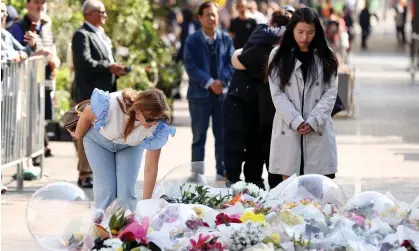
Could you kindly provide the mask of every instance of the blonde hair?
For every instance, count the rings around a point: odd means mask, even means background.
[[[143,91],[137,91],[130,88],[123,90],[121,101],[118,97],[118,102],[120,107],[123,112],[129,116],[124,129],[123,136],[126,141],[129,134],[135,129],[136,113],[137,110],[147,113],[147,115],[154,119],[169,122],[170,118],[169,113],[170,109],[165,96],[161,90],[154,88]]]

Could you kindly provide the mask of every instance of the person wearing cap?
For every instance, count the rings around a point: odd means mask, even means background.
[[[19,18],[19,16],[16,10],[13,6],[7,6],[7,11],[8,15],[6,21],[6,29],[8,30]]]

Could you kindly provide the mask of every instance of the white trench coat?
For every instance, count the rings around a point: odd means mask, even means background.
[[[286,86],[284,92],[280,90],[280,79],[274,71],[269,77],[269,82],[271,94],[276,110],[274,118],[271,142],[269,171],[275,174],[279,174],[289,176],[295,174],[299,175],[301,159],[301,135],[297,134],[297,129],[300,124],[305,121],[309,123],[313,129],[309,134],[303,136],[304,174],[320,174],[324,175],[337,173],[337,149],[334,125],[331,115],[337,95],[338,80],[334,75],[329,84],[325,84],[323,80],[323,68],[319,58],[315,55],[315,61],[317,65],[317,76],[309,76],[305,88],[301,66],[301,62],[297,60],[289,82]],[[271,51],[269,63],[271,61],[278,48],[278,46]],[[302,103],[303,89],[304,91],[304,109],[302,109]]]

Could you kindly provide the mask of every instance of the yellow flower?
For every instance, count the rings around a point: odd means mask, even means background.
[[[151,227],[149,227],[147,233],[148,234],[149,234],[154,231]]]
[[[120,232],[114,229],[111,229],[111,232],[112,236],[117,236],[119,233]]]
[[[115,250],[117,251],[123,251],[123,249],[124,248],[120,247]]]
[[[274,244],[279,244],[281,240],[280,239],[280,235],[277,233],[272,233],[271,236],[271,238]]]
[[[82,232],[77,232],[74,234],[74,238],[77,240],[82,240],[84,235],[83,234]]]
[[[198,215],[200,219],[203,219],[204,217],[205,212],[203,208],[198,207],[194,207],[192,208],[194,212]]]
[[[301,224],[303,221],[301,217],[292,213],[290,210],[282,210],[280,213],[280,220],[281,220],[285,223],[290,226],[293,226]]]
[[[266,217],[262,214],[256,214],[252,211],[245,211],[240,218],[241,221],[244,222],[248,221],[257,222],[265,224],[266,223],[265,218]]]
[[[283,205],[283,209],[291,209],[295,207],[297,207],[297,203],[293,202],[289,203],[287,203]]]

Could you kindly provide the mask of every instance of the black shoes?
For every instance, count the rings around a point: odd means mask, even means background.
[[[81,179],[79,178],[77,183],[80,188],[93,188],[93,181],[91,177],[87,177],[89,178]]]

